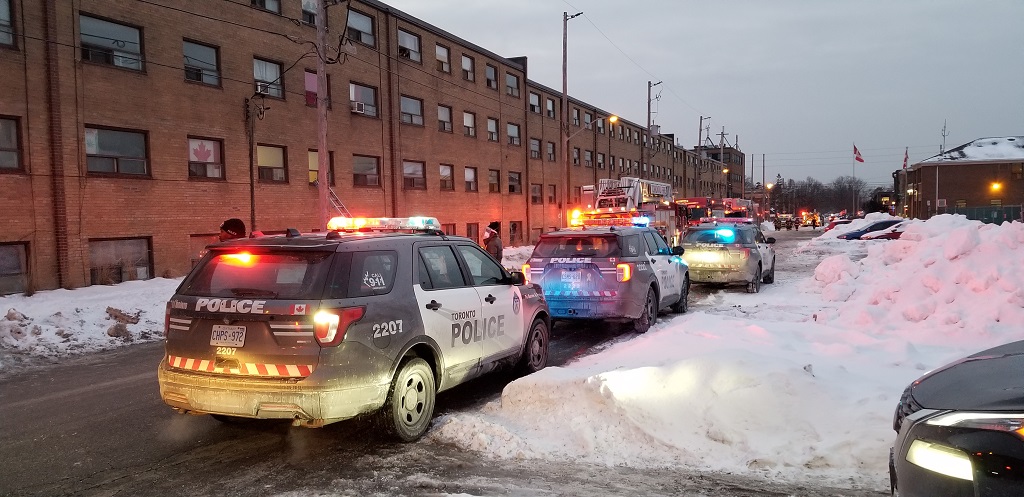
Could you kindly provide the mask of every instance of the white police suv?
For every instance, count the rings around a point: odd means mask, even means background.
[[[435,218],[335,218],[326,233],[302,234],[290,229],[287,235],[234,240],[209,246],[208,251],[167,303],[165,355],[158,368],[160,393],[164,402],[182,413],[211,414],[224,422],[238,418],[284,418],[299,426],[316,427],[375,411],[384,429],[402,441],[413,441],[426,432],[431,421],[436,393],[501,367],[517,367],[525,374],[545,368],[548,356],[549,314],[543,295],[518,272],[510,273],[468,238],[443,235]]]
[[[523,269],[529,281],[542,286],[553,320],[594,320],[630,322],[637,332],[646,332],[656,320],[661,309],[670,308],[674,313],[687,311],[690,284],[688,266],[680,256],[684,250],[680,247],[670,248],[656,229],[646,225],[646,217],[616,214],[584,217],[582,226],[553,231],[541,236],[528,262]]]

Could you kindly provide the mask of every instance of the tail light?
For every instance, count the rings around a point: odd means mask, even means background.
[[[621,263],[616,265],[616,278],[618,282],[628,282],[631,278],[632,268],[630,264],[625,263]]]
[[[737,248],[732,250],[732,254],[742,259],[746,259],[749,258],[751,249],[749,248]]]
[[[321,345],[326,347],[338,345],[343,339],[345,334],[350,326],[360,320],[363,316],[366,308],[361,306],[355,307],[336,309],[321,309],[314,316],[314,334],[316,339]]]
[[[530,274],[531,266],[528,264],[523,264],[522,267],[522,273],[524,274],[525,278],[525,283],[528,284],[530,283]]]

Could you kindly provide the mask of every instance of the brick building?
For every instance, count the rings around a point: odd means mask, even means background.
[[[300,0],[252,0],[248,2],[212,2],[95,0],[83,3],[8,1],[0,14],[0,171],[0,208],[5,214],[0,229],[0,294],[185,274],[225,218],[239,217],[250,227],[269,233],[293,226],[307,232],[318,228],[316,105],[320,91],[316,79],[314,12],[304,11]],[[436,216],[447,232],[478,238],[484,224],[499,219],[504,240],[513,245],[532,242],[542,232],[564,225],[561,93],[528,79],[526,57],[506,58],[374,0],[357,0],[329,8],[327,22],[335,41],[344,30],[337,63],[328,66],[328,144],[332,195],[355,216]],[[649,144],[644,127],[624,120],[608,123],[609,111],[570,98],[569,118],[572,202],[578,202],[579,187],[602,177],[634,175],[673,183],[685,195],[700,158],[673,144],[674,136],[655,133]]]
[[[958,213],[966,215],[970,218],[993,222],[1000,222],[1005,219],[1020,219],[1021,212],[1020,207],[1024,200],[1024,136],[1010,136],[978,139],[913,165],[906,170],[902,189],[905,193],[903,211],[909,217],[925,219],[937,214]]]

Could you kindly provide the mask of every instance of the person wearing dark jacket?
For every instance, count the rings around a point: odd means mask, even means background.
[[[220,232],[218,237],[221,242],[232,239],[243,238],[246,236],[246,228],[244,223],[241,219],[235,218],[225,220],[220,227]]]
[[[483,237],[485,250],[493,256],[499,263],[502,261],[503,251],[503,244],[500,238],[500,223],[496,221],[493,221],[485,228]]]

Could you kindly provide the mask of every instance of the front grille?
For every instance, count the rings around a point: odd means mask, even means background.
[[[908,416],[924,408],[913,398],[912,389],[915,383],[913,383],[907,387],[902,394],[894,415],[893,426],[894,430],[899,433],[903,420]]]

